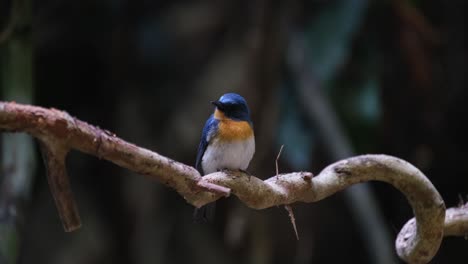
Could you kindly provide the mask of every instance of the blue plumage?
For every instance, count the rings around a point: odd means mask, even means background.
[[[253,125],[250,119],[250,111],[244,98],[238,94],[232,93],[226,93],[217,101],[211,103],[216,106],[215,111],[207,120],[203,129],[201,139],[199,144],[195,166],[201,175],[212,173],[218,170],[226,169],[237,170],[246,170],[255,152],[255,143],[253,131]],[[214,215],[214,202],[195,210],[194,216],[195,222],[205,222],[211,220]]]
[[[198,149],[195,168],[199,171],[201,175],[205,174],[201,165],[202,159],[208,145],[208,138],[212,136],[216,131],[219,120],[215,119],[213,115],[211,115],[206,122],[202,132],[202,134]]]

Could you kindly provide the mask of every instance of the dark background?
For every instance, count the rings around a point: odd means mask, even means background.
[[[116,133],[119,137],[184,163],[193,165],[203,124],[213,109],[209,102],[228,92],[236,92],[247,98],[255,127],[257,151],[248,171],[262,179],[275,175],[275,159],[281,145],[285,147],[279,163],[281,172],[308,170],[316,174],[327,165],[347,155],[371,153],[384,153],[405,159],[421,169],[440,192],[449,208],[456,205],[468,195],[468,132],[466,124],[468,120],[466,79],[468,66],[465,19],[468,9],[466,1],[367,1],[363,0],[299,1],[194,1],[100,0],[69,1],[46,0],[34,2],[32,20],[32,41],[34,48],[34,104],[61,109],[80,119]],[[347,196],[340,193],[318,203],[293,205],[301,240],[296,241],[287,213],[282,207],[257,211],[246,208],[234,196],[219,202],[214,224],[198,225],[192,222],[192,207],[171,189],[102,160],[73,151],[68,159],[69,174],[83,222],[82,229],[72,233],[64,233],[45,179],[43,164],[38,165],[31,197],[28,201],[18,250],[20,263],[251,263],[374,263],[363,235]],[[393,240],[404,223],[414,216],[406,200],[396,189],[382,183],[370,183],[370,188],[385,220],[383,227]],[[468,258],[468,242],[462,238],[446,238],[432,263],[465,263]],[[322,129],[332,116],[339,123],[335,132],[347,139],[344,143]],[[324,114],[310,113],[321,109],[320,103],[312,105],[307,88],[320,94],[319,100],[329,105]],[[343,143],[348,151],[338,155],[329,142]]]

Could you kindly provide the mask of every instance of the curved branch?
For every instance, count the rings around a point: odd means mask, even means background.
[[[241,177],[241,173],[233,173],[227,174],[220,172],[205,176],[201,181],[206,181],[231,188],[233,193],[244,203],[251,208],[261,209],[281,204],[288,204],[296,202],[315,202],[325,198],[354,184],[374,180],[386,182],[397,188],[405,195],[413,209],[416,217],[417,228],[408,230],[406,225],[398,236],[396,244],[398,256],[410,263],[426,263],[431,260],[438,250],[443,236],[445,205],[442,198],[429,180],[419,170],[409,163],[394,157],[383,155],[364,155],[343,160],[329,166],[315,177],[310,180],[310,173],[302,172],[279,175],[279,180],[273,177],[263,182],[256,178]],[[210,202],[215,199],[206,199],[203,203]]]
[[[175,161],[151,151],[127,142],[117,137],[112,133],[79,120],[62,111],[28,105],[0,102],[0,130],[12,132],[25,132],[39,139],[46,144],[53,142],[58,146],[66,146],[70,149],[75,149],[110,161],[122,167],[158,180],[173,188],[187,200],[191,201],[203,187],[198,187],[197,183],[201,177],[195,168]]]
[[[314,178],[310,172],[297,172],[275,176],[263,181],[253,176],[249,176],[241,172],[232,172],[228,171],[213,173],[203,177],[194,168],[167,158],[149,150],[131,144],[117,137],[113,134],[72,117],[65,112],[33,106],[0,102],[0,130],[14,132],[18,131],[26,132],[39,139],[50,148],[57,146],[68,149],[75,149],[110,161],[120,166],[158,180],[174,189],[190,203],[198,207],[232,193],[248,206],[257,209],[298,202],[315,202],[325,198],[354,184],[373,180],[384,181],[399,189],[407,198],[414,211],[416,218],[416,228],[411,232],[400,232],[397,242],[397,251],[400,257],[411,263],[426,263],[435,255],[442,241],[445,206],[441,197],[429,180],[416,168],[407,162],[394,157],[383,155],[364,155],[343,160],[330,165]]]
[[[444,236],[461,236],[466,237],[468,234],[468,201],[467,203],[458,207],[453,207],[446,210],[444,225]],[[404,238],[402,237],[410,236],[416,232],[415,221],[414,217],[407,222],[402,230],[398,236]],[[401,242],[397,241],[397,246]],[[404,247],[404,245],[400,245],[400,247]]]

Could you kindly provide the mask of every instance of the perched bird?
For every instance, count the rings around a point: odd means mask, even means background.
[[[215,107],[214,113],[208,118],[203,129],[196,160],[196,169],[203,175],[209,174],[223,169],[238,170],[245,171],[247,168],[255,152],[255,141],[252,121],[250,119],[250,112],[246,100],[241,96],[235,93],[226,93],[217,100],[211,102]],[[195,210],[193,219],[197,222],[206,222],[212,220],[214,213],[215,204],[212,203]]]

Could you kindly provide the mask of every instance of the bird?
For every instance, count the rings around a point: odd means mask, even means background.
[[[242,96],[236,93],[226,93],[220,97],[217,101],[210,101],[215,106],[214,111],[207,120],[203,129],[198,149],[195,167],[199,171],[202,176],[218,171],[225,170],[237,170],[245,172],[255,153],[255,141],[253,125],[250,116],[250,111],[246,101]],[[200,223],[213,221],[215,209],[215,202],[195,209],[194,214],[194,221]]]

